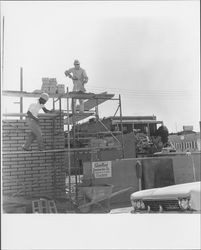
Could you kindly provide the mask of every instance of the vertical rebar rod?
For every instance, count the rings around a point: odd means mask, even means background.
[[[61,129],[62,120],[62,116],[61,111],[62,111],[61,98],[59,98],[59,110],[60,114],[59,112],[60,116],[60,127]]]
[[[56,163],[55,165],[56,161],[56,155],[54,151],[53,155],[54,159],[53,157],[53,165],[54,163],[53,170],[54,175],[53,178],[53,186],[55,187],[54,191],[54,195],[56,198],[56,187],[57,189],[56,184]],[[53,120],[53,129],[52,133],[53,137],[53,141],[52,146],[54,150],[55,148],[55,121],[56,117],[54,117]],[[53,97],[53,110],[55,110],[55,102]]]
[[[54,192],[55,198],[56,196],[56,159],[55,159],[56,157],[56,153],[54,151],[53,156],[54,157],[53,160],[54,167],[53,165],[54,172],[53,183],[54,188],[55,186]],[[53,149],[55,149],[55,121],[56,117],[54,117],[53,120],[53,134],[52,132],[53,138]]]

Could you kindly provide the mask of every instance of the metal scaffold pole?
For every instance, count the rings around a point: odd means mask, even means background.
[[[54,188],[55,186],[54,192],[55,198],[56,196],[56,171],[57,173],[56,168],[56,152],[53,152],[53,158],[54,156],[53,161],[53,182]],[[55,149],[55,116],[53,119],[53,128],[52,137],[53,139],[52,148]]]
[[[122,112],[121,101],[121,97],[119,94],[119,102],[120,116],[120,120],[121,124],[120,122],[121,130],[122,144],[122,156],[124,159],[125,154],[124,156],[124,142],[123,131],[122,116]]]
[[[71,162],[70,147],[70,127],[69,123],[70,125],[69,114],[69,92],[67,87],[67,123],[68,131],[67,129],[68,133],[67,135],[68,153],[68,180],[69,194],[70,202],[71,200]]]
[[[72,98],[72,113],[73,129],[73,148],[76,148],[76,121],[75,117],[76,113],[76,99],[74,98]],[[76,194],[76,200],[77,198],[77,152],[73,152],[73,161],[74,159],[73,163],[74,171],[75,178]]]

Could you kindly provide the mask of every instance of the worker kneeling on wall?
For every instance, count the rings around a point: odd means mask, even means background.
[[[31,151],[30,146],[35,139],[37,140],[38,146],[40,151],[44,150],[44,146],[43,142],[42,133],[39,122],[38,114],[41,108],[45,113],[49,113],[53,112],[47,109],[46,109],[44,104],[48,101],[49,97],[50,96],[46,93],[42,93],[37,103],[34,103],[29,106],[27,113],[27,122],[28,126],[31,131],[25,143],[22,147],[22,149],[27,151]]]

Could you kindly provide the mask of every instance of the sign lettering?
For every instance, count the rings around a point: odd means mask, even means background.
[[[112,177],[112,174],[111,161],[104,161],[102,162],[92,162],[92,173],[93,173],[95,178],[107,178]]]

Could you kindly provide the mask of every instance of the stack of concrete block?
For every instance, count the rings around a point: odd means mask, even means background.
[[[22,144],[24,144],[29,132],[30,132],[26,123],[26,120],[6,120],[2,122],[2,133],[3,137],[2,156],[3,156],[2,165],[3,195],[24,196],[34,197],[39,196],[49,196],[57,198],[65,196],[65,173],[66,169],[65,158],[64,159],[65,152],[25,152],[22,151]],[[58,149],[64,149],[63,117],[50,118],[44,115],[39,115],[41,128],[42,129],[45,146],[45,150]],[[38,150],[37,142],[35,140],[31,147],[34,150]],[[8,152],[14,152],[12,154]]]
[[[41,91],[44,92],[49,93],[49,78],[42,78],[42,82]]]
[[[44,92],[48,93],[49,94],[57,94],[55,93],[61,94],[65,93],[65,88],[64,84],[57,84],[57,82],[56,78],[42,78],[42,84],[41,91]]]
[[[57,88],[57,83],[56,78],[42,78],[42,83],[43,81],[41,89],[42,91],[47,93],[50,94],[56,94]]]
[[[58,84],[57,87],[57,93],[60,94],[64,94],[65,92],[65,88],[64,84]]]

